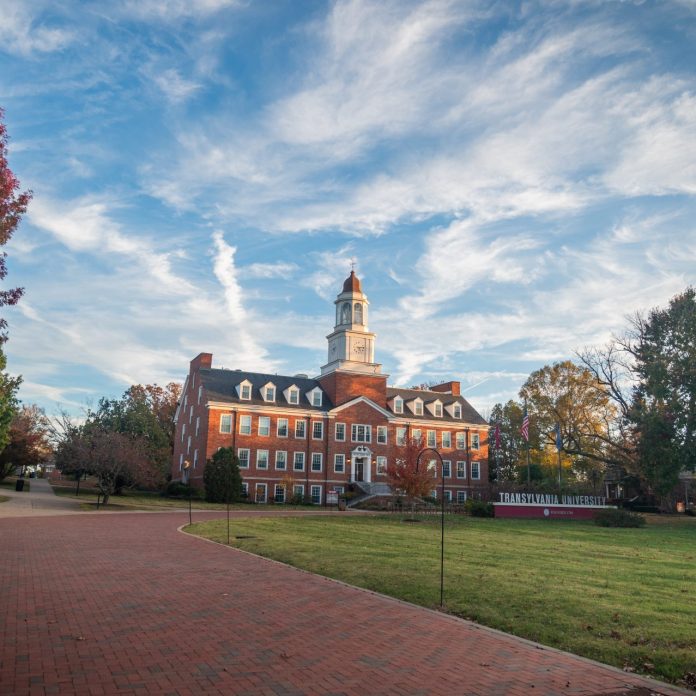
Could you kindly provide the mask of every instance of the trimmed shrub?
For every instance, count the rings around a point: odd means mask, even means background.
[[[228,502],[237,502],[242,496],[242,480],[239,470],[239,463],[237,457],[232,448],[219,448],[208,461],[204,471],[205,499],[209,502],[221,503]]]
[[[465,503],[465,509],[468,514],[475,517],[494,517],[494,507],[491,503],[480,500],[468,499]]]
[[[166,487],[164,494],[167,497],[188,497],[188,486],[180,481],[171,481]]]
[[[595,514],[594,521],[598,526],[607,527],[613,527],[634,528],[643,527],[646,523],[645,518],[641,515],[622,509],[615,509],[609,508],[600,510]]]

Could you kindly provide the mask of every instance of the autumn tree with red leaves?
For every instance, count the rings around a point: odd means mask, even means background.
[[[20,184],[17,178],[9,167],[7,159],[7,146],[8,138],[6,128],[3,122],[4,110],[0,107],[0,246],[4,245],[10,240],[22,217],[26,210],[32,195],[31,191],[19,192]],[[23,293],[23,288],[0,289],[0,307],[17,304]],[[4,317],[0,317],[0,343],[7,340],[7,323]],[[7,276],[6,256],[4,252],[0,256],[0,281]]]
[[[400,447],[396,456],[387,466],[386,473],[390,487],[396,492],[408,498],[422,498],[430,495],[436,483],[433,470],[426,456],[418,463],[418,456],[424,447],[421,439],[414,438],[407,441],[405,445]]]
[[[37,406],[33,405],[23,405],[15,414],[9,429],[9,442],[0,455],[0,481],[17,468],[24,470],[28,467],[38,466],[49,459],[52,453],[52,449],[49,441],[50,433],[50,425],[43,410]]]

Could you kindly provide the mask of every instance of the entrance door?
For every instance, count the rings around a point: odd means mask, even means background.
[[[356,464],[355,477],[356,482],[364,482],[364,458],[357,458],[355,464]]]

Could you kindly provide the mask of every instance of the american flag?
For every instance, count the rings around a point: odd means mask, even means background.
[[[525,440],[529,442],[529,416],[525,407],[522,424],[520,431]]]

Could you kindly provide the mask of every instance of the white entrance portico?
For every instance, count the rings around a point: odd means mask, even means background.
[[[351,482],[371,482],[371,469],[372,453],[369,447],[361,445],[355,448],[351,453]]]

